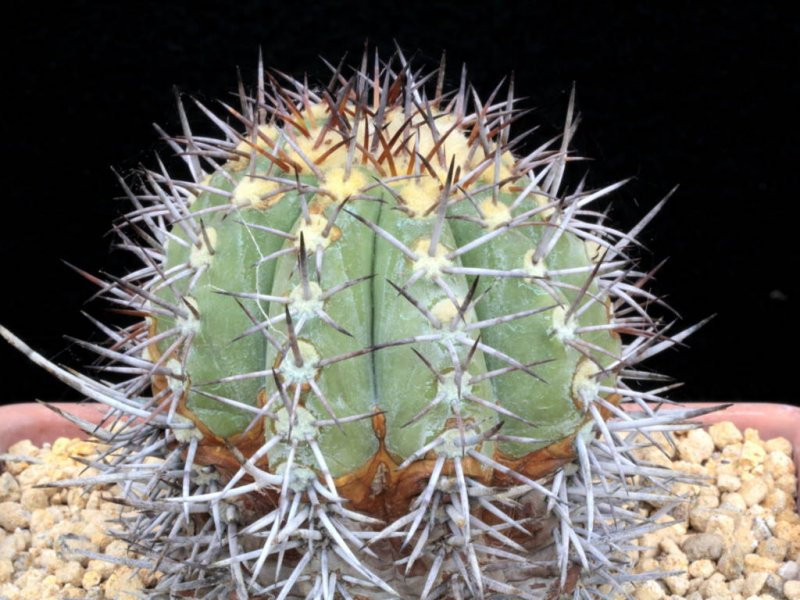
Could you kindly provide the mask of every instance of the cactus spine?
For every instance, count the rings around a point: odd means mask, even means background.
[[[4,337],[66,383],[109,408],[107,427],[98,430],[71,417],[110,445],[94,464],[102,473],[84,485],[126,480],[122,502],[137,510],[123,532],[163,575],[154,594],[286,598],[553,598],[564,591],[581,598],[599,597],[598,584],[628,581],[625,543],[658,524],[641,520],[636,501],[675,502],[662,485],[676,473],[636,462],[631,436],[678,427],[698,411],[653,412],[646,404],[668,388],[634,392],[629,381],[662,379],[634,365],[684,339],[694,328],[672,336],[644,308],[658,299],[643,288],[651,275],[634,269],[627,252],[662,201],[628,234],[611,228],[594,205],[622,184],[566,192],[561,184],[576,123],[571,98],[562,138],[519,157],[509,128],[519,113],[511,84],[483,101],[462,75],[458,91],[444,93],[444,68],[421,76],[398,50],[387,62],[364,60],[351,74],[335,68],[329,86],[319,89],[281,74],[283,85],[261,66],[254,95],[239,87],[240,107],[224,106],[227,120],[198,105],[221,131],[219,140],[193,135],[179,98],[182,134],[167,141],[184,159],[189,177],[170,175],[164,166],[143,173],[143,192],[136,193],[120,178],[133,206],[118,229],[122,246],[143,261],[140,270],[102,282],[102,295],[139,316],[123,330],[102,326],[109,345],[85,344],[108,362],[105,372],[126,374],[115,383],[67,371],[45,360],[3,328]],[[622,402],[638,402],[643,410],[626,415]]]

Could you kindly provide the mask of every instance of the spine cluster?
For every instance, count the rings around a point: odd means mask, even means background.
[[[664,483],[683,476],[636,460],[634,436],[683,428],[701,410],[654,410],[672,384],[636,365],[681,341],[699,326],[669,335],[670,324],[649,315],[646,308],[661,301],[646,288],[654,272],[639,271],[629,253],[639,232],[664,205],[661,201],[629,232],[615,230],[597,205],[622,184],[566,190],[563,180],[577,121],[571,97],[563,135],[521,156],[522,137],[511,138],[510,128],[520,115],[512,83],[481,99],[462,73],[457,91],[444,93],[444,62],[431,74],[416,70],[399,50],[387,61],[364,59],[352,72],[333,66],[329,85],[319,88],[262,67],[253,95],[240,82],[238,107],[223,105],[224,117],[195,102],[221,133],[214,139],[193,134],[180,97],[181,135],[165,139],[186,164],[186,176],[171,175],[163,164],[142,173],[141,192],[119,179],[134,208],[115,226],[121,248],[140,258],[141,268],[119,277],[94,278],[104,298],[137,318],[127,328],[98,324],[108,344],[81,343],[106,361],[95,378],[54,365],[0,326],[0,335],[84,396],[108,406],[108,418],[100,428],[68,416],[110,446],[91,463],[102,474],[80,481],[88,486],[125,481],[122,502],[136,510],[120,532],[163,574],[153,595],[184,593],[206,598],[418,598],[422,599],[599,597],[598,588],[643,577],[627,572],[630,541],[662,525],[641,516],[639,502],[675,504]],[[622,410],[625,402],[639,405],[639,412]]]

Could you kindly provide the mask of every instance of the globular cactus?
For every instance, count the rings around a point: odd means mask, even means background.
[[[633,435],[678,428],[698,410],[653,411],[646,403],[667,389],[633,390],[630,380],[664,381],[634,365],[684,339],[693,329],[668,337],[665,324],[644,309],[659,300],[644,288],[652,274],[636,270],[628,254],[638,232],[659,210],[661,202],[628,234],[614,230],[596,204],[622,184],[565,192],[562,184],[576,122],[571,99],[563,136],[522,156],[509,128],[521,113],[510,86],[482,100],[463,75],[455,93],[443,92],[444,69],[421,76],[398,50],[388,62],[366,60],[353,73],[334,68],[329,86],[318,88],[261,67],[253,96],[239,86],[240,107],[225,106],[224,118],[197,104],[221,131],[219,140],[193,134],[179,99],[182,134],[167,141],[185,160],[188,176],[172,176],[160,162],[136,192],[120,179],[133,207],[117,227],[122,247],[142,260],[140,269],[120,277],[94,278],[106,298],[137,318],[128,328],[100,327],[110,340],[106,346],[82,343],[107,361],[98,379],[62,369],[41,357],[4,329],[4,337],[70,385],[109,408],[106,426],[98,429],[71,417],[110,446],[93,464],[101,473],[83,484],[124,483],[123,503],[136,510],[122,533],[146,558],[137,562],[163,572],[153,596],[305,598],[511,598],[600,597],[599,586],[643,577],[629,573],[626,552],[637,535],[660,526],[641,517],[638,502],[674,502],[665,485],[676,473],[635,460]],[[624,401],[642,405],[637,414],[620,410]]]

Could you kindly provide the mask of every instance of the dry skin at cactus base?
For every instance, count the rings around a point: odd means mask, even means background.
[[[682,474],[637,462],[632,453],[634,435],[680,428],[701,410],[653,411],[644,401],[658,401],[671,384],[638,364],[679,342],[697,327],[673,334],[670,322],[646,313],[659,299],[648,290],[652,273],[638,266],[636,236],[664,204],[660,202],[628,233],[606,223],[607,200],[622,183],[594,189],[563,184],[577,118],[570,98],[563,133],[538,147],[510,130],[522,112],[510,81],[483,98],[469,85],[465,70],[449,78],[444,63],[428,73],[397,51],[386,60],[366,52],[359,66],[330,65],[330,81],[314,85],[260,65],[253,89],[240,82],[236,101],[212,107],[179,97],[180,133],[164,139],[185,166],[170,173],[158,158],[150,169],[119,179],[132,207],[114,225],[119,247],[140,259],[139,268],[121,275],[89,276],[109,303],[131,318],[126,326],[95,323],[107,343],[80,342],[101,360],[85,373],[55,365],[1,327],[5,339],[81,394],[108,407],[108,416],[101,428],[68,416],[110,448],[92,463],[101,473],[80,485],[122,484],[121,502],[132,509],[116,531],[145,557],[129,564],[159,569],[163,574],[151,597],[369,599],[600,598],[599,586],[659,575],[629,573],[628,554],[634,538],[659,526],[636,510],[639,502],[677,503],[666,490]],[[209,119],[219,133],[213,138],[192,134],[188,112]],[[626,413],[620,403],[639,403],[641,411]]]

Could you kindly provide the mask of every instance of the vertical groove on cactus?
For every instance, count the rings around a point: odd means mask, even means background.
[[[577,121],[571,96],[563,136],[520,156],[521,138],[511,138],[510,126],[522,114],[511,83],[482,100],[462,73],[458,90],[444,92],[444,59],[438,70],[424,75],[398,50],[385,62],[365,54],[358,69],[333,68],[329,86],[317,88],[259,65],[257,86],[251,94],[240,81],[238,107],[223,104],[223,117],[194,101],[220,131],[219,139],[193,135],[181,97],[177,98],[182,133],[166,141],[183,159],[189,176],[169,174],[163,163],[141,174],[141,192],[119,179],[134,208],[115,227],[122,248],[142,260],[138,271],[99,280],[102,296],[137,319],[125,328],[98,325],[109,340],[105,346],[80,342],[106,362],[95,379],[50,363],[1,326],[0,332],[11,344],[80,393],[109,407],[100,429],[66,415],[109,445],[92,464],[100,473],[80,485],[124,482],[121,503],[134,509],[119,533],[145,557],[134,562],[163,572],[153,595],[254,598],[418,598],[423,599],[601,597],[598,586],[659,575],[631,573],[627,554],[636,536],[665,525],[639,515],[639,502],[663,503],[662,517],[678,502],[667,484],[690,476],[636,461],[637,437],[686,427],[701,410],[653,410],[672,386],[636,365],[681,342],[700,325],[669,335],[671,324],[648,315],[646,307],[661,300],[646,289],[654,272],[639,271],[629,253],[639,232],[664,205],[661,201],[628,233],[612,228],[597,205],[624,183],[565,191],[563,180]],[[639,412],[622,411],[622,403],[638,403]]]

